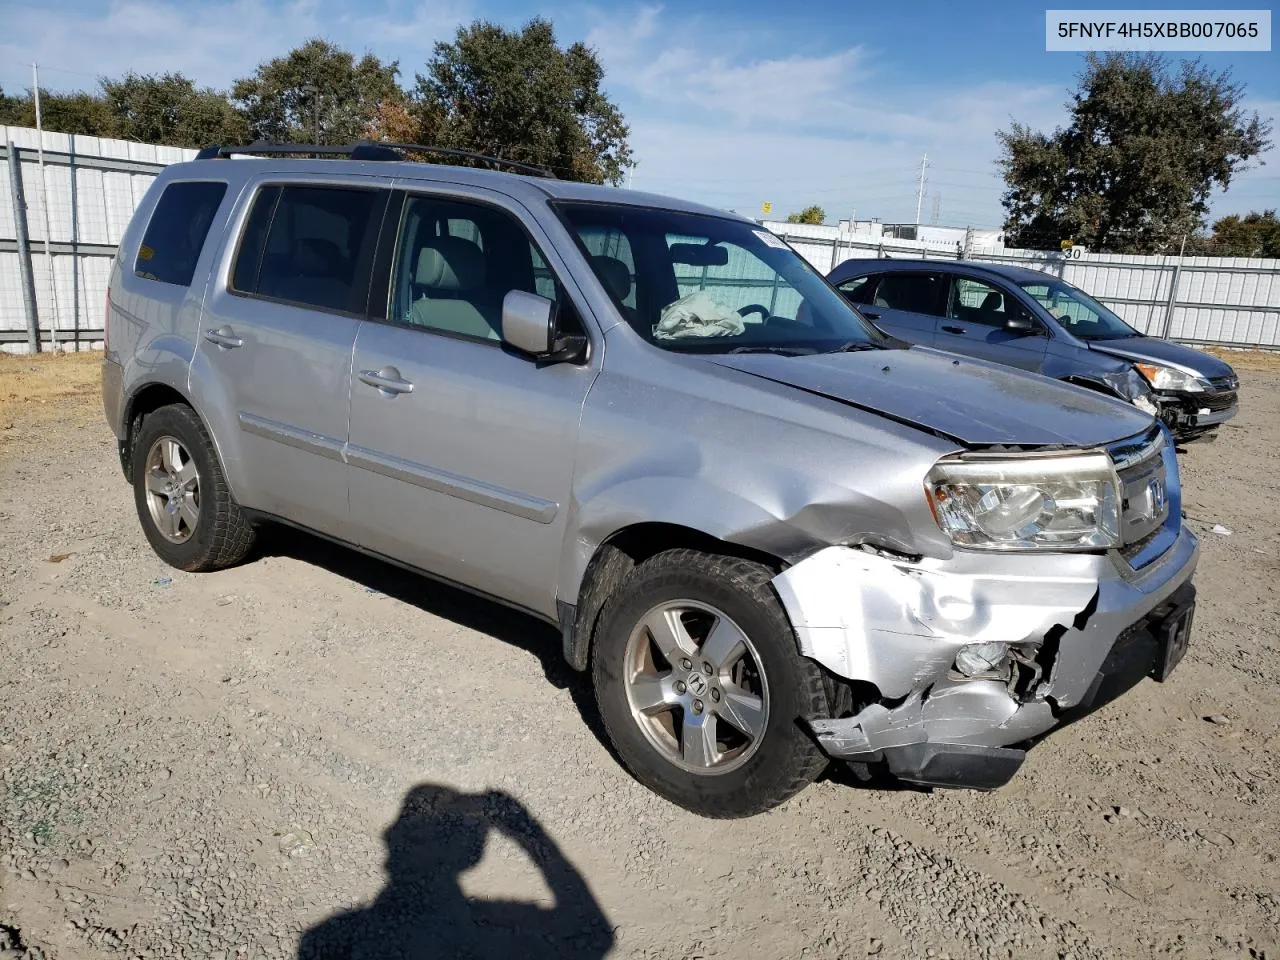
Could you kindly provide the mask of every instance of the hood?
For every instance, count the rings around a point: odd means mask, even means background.
[[[1114,340],[1087,341],[1090,350],[1134,361],[1147,361],[1180,367],[1205,379],[1212,379],[1233,375],[1233,370],[1230,365],[1214,356],[1181,344],[1158,338],[1140,336]]]
[[[849,404],[972,445],[999,445],[1092,447],[1136,434],[1150,427],[1153,419],[1129,405],[1099,393],[1007,367],[915,346],[910,349],[793,356],[766,354],[715,355],[709,358],[715,364]]]

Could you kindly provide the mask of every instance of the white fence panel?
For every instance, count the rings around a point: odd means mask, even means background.
[[[90,345],[102,339],[102,312],[111,261],[135,209],[157,174],[165,165],[193,158],[195,151],[100,138],[44,133],[42,141],[34,129],[0,126],[0,148],[5,160],[0,165],[0,349],[26,350],[27,323],[7,155],[9,141],[17,148],[23,191],[36,303],[42,339],[48,340],[52,329],[58,340]],[[43,145],[45,160],[43,171],[38,161],[37,144]],[[47,197],[49,254],[45,251]]]

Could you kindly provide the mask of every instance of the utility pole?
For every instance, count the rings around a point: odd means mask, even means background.
[[[41,175],[44,236],[43,244],[47,269],[52,312],[50,323],[51,351],[56,354],[58,350],[57,327],[59,316],[57,292],[50,238],[51,228],[51,220],[49,206],[49,193],[44,159],[42,117],[37,63],[32,62],[33,92],[37,139],[37,149],[38,163]]]
[[[922,158],[919,176],[916,213],[915,222],[918,227],[920,225],[923,200],[926,183],[926,170],[928,165],[927,154],[923,154]]]

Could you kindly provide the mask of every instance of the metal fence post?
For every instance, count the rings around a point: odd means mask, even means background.
[[[1173,319],[1173,314],[1176,307],[1176,295],[1182,266],[1180,258],[1174,265],[1168,298],[1166,305],[1166,313],[1160,338],[1167,339],[1170,335]]]
[[[15,144],[10,140],[7,144],[7,155],[20,275],[28,339],[28,351],[33,354],[38,353],[40,348],[39,335],[39,324],[32,263],[20,162]]]

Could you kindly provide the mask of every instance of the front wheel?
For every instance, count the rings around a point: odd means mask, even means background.
[[[805,721],[825,715],[826,699],[818,667],[799,654],[791,626],[769,584],[772,574],[765,566],[745,560],[680,549],[659,554],[638,567],[604,606],[594,646],[593,677],[597,700],[608,735],[626,766],[645,785],[675,803],[701,815],[719,818],[748,816],[776,806],[808,785],[826,767],[827,759],[805,730]]]

